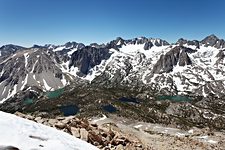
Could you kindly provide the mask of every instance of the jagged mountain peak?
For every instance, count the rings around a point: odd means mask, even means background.
[[[220,40],[216,35],[212,34],[204,38],[201,42],[205,44],[211,43],[215,43]]]
[[[223,39],[219,39],[216,35],[212,34],[208,36],[201,41],[201,43],[205,45],[205,46],[209,46],[219,48],[225,48],[225,41]]]
[[[179,40],[174,44],[182,46],[188,45],[186,46],[195,46],[195,49],[199,49],[200,47],[200,42],[197,40],[193,40],[191,41],[183,38],[179,38],[181,39],[177,39]]]
[[[212,34],[208,36],[203,39],[203,40],[212,39],[217,40],[221,40],[214,34]]]

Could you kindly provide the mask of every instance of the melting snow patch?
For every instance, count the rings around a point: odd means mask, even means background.
[[[208,139],[208,136],[199,136],[201,137],[197,137],[200,139]]]
[[[193,134],[194,132],[194,130],[192,129],[188,131],[189,134]]]
[[[77,48],[76,48],[72,49],[72,50],[68,52],[68,55],[71,56],[76,50],[77,52]]]
[[[139,125],[134,126],[134,128],[139,128],[143,126],[144,125],[139,124]]]
[[[219,141],[210,140],[206,141],[213,144],[217,144],[218,142]]]
[[[20,89],[21,90],[23,90],[24,89],[26,84],[27,84],[28,80],[28,74],[27,74],[24,80],[23,82],[22,80],[22,84],[23,84]]]
[[[54,52],[63,50],[65,47],[66,46],[61,46],[53,50]]]
[[[25,69],[26,69],[28,62],[28,57],[29,57],[28,53],[26,53],[24,54],[25,62]]]
[[[105,120],[107,117],[103,114],[102,113],[103,117],[102,118],[96,119],[91,122],[96,123],[99,121]]]
[[[33,66],[31,72],[32,74],[34,71],[35,67],[38,62],[38,61],[37,59]]]
[[[67,81],[67,79],[66,81],[64,74],[63,77],[61,81],[64,87],[65,85],[66,87]]]
[[[47,91],[50,91],[52,88],[49,86],[48,85],[46,81],[45,80],[44,78],[43,80],[44,86]]]
[[[176,133],[176,136],[181,137],[186,135],[182,133],[177,132],[179,133]]]

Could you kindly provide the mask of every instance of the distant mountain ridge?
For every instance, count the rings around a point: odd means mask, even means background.
[[[157,94],[176,95],[186,95],[188,94],[202,96],[206,96],[210,94],[220,97],[224,96],[225,90],[225,41],[219,38],[214,35],[210,35],[200,41],[196,40],[188,40],[181,38],[175,44],[171,44],[166,41],[161,39],[147,38],[143,37],[126,40],[119,37],[105,44],[101,44],[93,43],[89,45],[85,45],[81,43],[71,42],[59,46],[49,45],[40,46],[36,45],[30,48],[26,48],[21,46],[11,45],[0,46],[0,102],[3,102],[12,97],[17,93],[22,91],[28,93],[28,96],[43,91],[55,90],[61,88],[79,80],[86,80],[91,83],[93,82],[103,86],[113,86],[122,85],[134,87],[148,86],[157,88]]]

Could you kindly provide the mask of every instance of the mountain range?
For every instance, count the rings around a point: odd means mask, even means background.
[[[225,51],[225,41],[219,38],[214,35],[210,35],[200,41],[196,40],[188,40],[181,38],[175,43],[171,44],[166,41],[161,39],[147,38],[143,37],[126,40],[118,38],[105,44],[100,45],[96,43],[85,45],[81,43],[71,42],[57,46],[48,44],[43,46],[34,45],[33,47],[29,48],[13,45],[5,45],[0,48],[0,102],[2,103],[8,99],[13,97],[16,93],[23,91],[27,91],[35,93],[42,92],[53,91],[71,84],[78,81],[83,80],[92,83],[97,83],[101,86],[110,86],[115,87],[119,85],[136,88],[144,86],[154,88],[158,95],[187,95],[204,96],[213,95],[216,97],[223,97],[225,92]]]

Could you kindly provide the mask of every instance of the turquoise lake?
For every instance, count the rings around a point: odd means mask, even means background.
[[[176,102],[190,102],[191,100],[192,99],[186,96],[176,95],[173,96],[165,95],[163,96],[159,96],[158,95],[157,100],[170,100]]]

